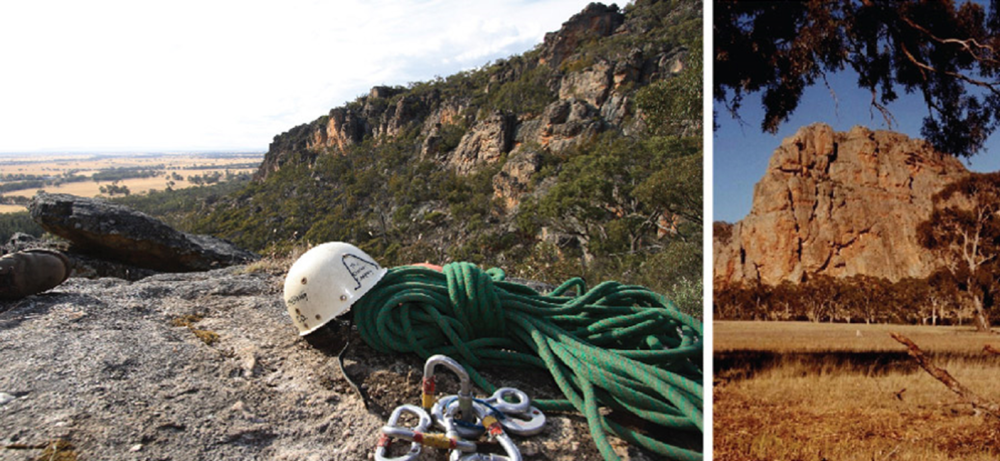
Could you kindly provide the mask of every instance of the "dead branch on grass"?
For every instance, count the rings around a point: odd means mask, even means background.
[[[993,346],[989,344],[986,344],[983,349],[987,354],[996,355],[1000,355],[1000,350]]]
[[[923,369],[950,389],[975,408],[985,412],[995,418],[1000,419],[1000,405],[994,402],[980,397],[952,377],[947,371],[936,366],[930,360],[917,345],[907,338],[898,333],[892,332],[889,335],[895,340],[908,347],[908,353]]]

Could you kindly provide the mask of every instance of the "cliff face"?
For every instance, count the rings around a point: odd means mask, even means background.
[[[812,273],[843,277],[859,274],[896,280],[903,277],[925,277],[938,265],[931,254],[920,247],[916,237],[916,226],[929,217],[932,210],[931,196],[947,184],[969,173],[955,157],[934,151],[926,142],[895,133],[856,127],[845,133],[834,132],[828,125],[816,124],[801,129],[793,136],[784,140],[772,156],[766,174],[755,187],[752,209],[746,218],[730,226],[717,226],[714,244],[714,275],[716,285],[754,281],[773,286],[784,281],[799,282]]]
[[[639,18],[631,18],[616,6],[593,3],[564,23],[559,31],[547,34],[543,43],[530,52],[476,71],[409,88],[374,87],[368,95],[343,107],[334,108],[327,115],[276,136],[255,178],[262,182],[289,163],[313,164],[320,155],[338,155],[369,138],[374,144],[413,138],[420,144],[421,157],[433,159],[465,176],[507,157],[533,157],[539,149],[558,153],[604,130],[613,129],[628,132],[638,129],[632,97],[637,88],[681,71],[685,48],[635,39],[634,47],[594,53],[593,46],[612,37],[623,43],[648,31],[649,26]],[[494,178],[496,196],[512,207],[516,205],[522,188],[511,186],[511,177],[524,183],[535,170],[523,164],[506,169]],[[457,142],[445,142],[442,133],[450,128],[453,135],[460,134]],[[525,100],[532,100],[531,108],[514,111],[510,107]],[[630,8],[641,9],[656,1],[641,1]]]

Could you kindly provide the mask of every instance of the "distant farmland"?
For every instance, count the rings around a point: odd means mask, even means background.
[[[0,213],[24,211],[26,203],[40,190],[52,193],[64,193],[88,197],[124,196],[126,188],[129,194],[142,194],[152,190],[179,189],[225,181],[254,174],[263,158],[263,153],[236,153],[130,154],[58,154],[0,155]]]

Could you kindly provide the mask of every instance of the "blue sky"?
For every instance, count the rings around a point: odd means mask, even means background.
[[[713,220],[734,222],[743,218],[750,210],[754,185],[763,177],[771,155],[783,139],[794,134],[800,127],[819,122],[827,123],[837,131],[846,131],[857,124],[874,130],[890,129],[880,113],[870,108],[871,93],[857,89],[856,76],[853,72],[842,72],[828,77],[829,88],[821,83],[807,89],[796,111],[788,122],[782,124],[777,134],[762,133],[760,127],[763,116],[759,93],[745,97],[739,114],[745,124],[738,123],[721,104],[715,101],[716,123],[721,127],[713,134]],[[895,119],[891,129],[921,139],[920,128],[927,110],[920,95],[903,95],[888,107]],[[964,162],[972,171],[1000,171],[1000,135],[995,134],[987,141],[985,150]]]
[[[465,0],[211,1],[60,0],[41,2],[5,2],[0,27],[0,152],[265,150],[274,136],[298,124],[308,122],[365,93],[374,85],[402,85],[481,66],[492,60],[527,51],[588,4],[590,0],[510,0],[471,2]]]

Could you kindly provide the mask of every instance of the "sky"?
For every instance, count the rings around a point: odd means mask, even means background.
[[[920,131],[922,120],[928,112],[921,96],[900,94],[900,98],[887,106],[893,116],[893,124],[889,126],[878,111],[870,108],[871,93],[857,88],[855,73],[842,72],[828,77],[829,87],[821,83],[808,88],[790,120],[782,124],[776,134],[763,133],[760,128],[764,116],[759,92],[743,98],[743,106],[738,113],[742,123],[732,117],[726,108],[717,101],[714,101],[715,121],[720,127],[713,133],[713,219],[717,221],[735,222],[746,216],[750,211],[754,185],[763,177],[771,155],[784,138],[791,136],[801,127],[820,122],[828,124],[836,131],[847,131],[854,126],[860,125],[875,130],[891,129],[914,138],[922,138]],[[1000,134],[995,134],[986,141],[985,150],[963,162],[971,171],[1000,171]]]
[[[58,0],[42,2],[3,2],[0,33],[0,153],[93,152],[265,151],[274,136],[357,98],[375,85],[404,85],[479,67],[493,60],[529,51],[591,0],[502,0],[483,2],[463,0],[213,1],[96,1]]]

